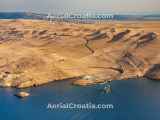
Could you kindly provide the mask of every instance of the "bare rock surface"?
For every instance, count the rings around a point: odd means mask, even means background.
[[[73,84],[80,85],[90,85],[112,80],[120,80],[132,78],[146,77],[150,79],[160,80],[160,51],[159,53],[160,45],[160,22],[153,21],[141,22],[132,21],[128,22],[108,22],[100,24],[86,24],[62,23],[51,23],[47,21],[33,20],[1,20],[0,23],[0,86],[5,87],[12,87],[23,88],[37,86],[58,80],[62,80],[74,78]]]
[[[24,98],[30,96],[30,94],[26,92],[20,92],[14,95],[17,96],[19,98]]]

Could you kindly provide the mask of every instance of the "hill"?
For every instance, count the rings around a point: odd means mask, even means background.
[[[0,86],[7,87],[7,86],[12,87],[22,88],[41,85],[58,80],[73,79],[74,84],[79,85],[87,85],[99,83],[109,80],[125,80],[131,78],[142,78],[142,77],[159,80],[160,78],[160,55],[159,51],[160,45],[160,22],[152,21],[141,21],[110,22],[106,22],[99,24],[80,24],[57,22],[51,23],[47,21],[39,20],[1,20],[0,23]]]

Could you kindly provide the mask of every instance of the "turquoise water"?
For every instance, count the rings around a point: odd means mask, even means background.
[[[101,91],[104,86],[100,85],[85,87],[72,86],[68,81],[55,82],[50,84],[35,88],[27,89],[23,90],[31,93],[31,96],[24,99],[19,99],[13,95],[20,90],[16,89],[0,88],[0,120],[160,120],[160,81],[142,80],[129,80],[127,81],[114,81],[111,83],[112,89],[112,93],[106,94]],[[91,102],[97,104],[101,103],[106,104],[113,104],[115,109],[97,110],[63,110],[52,110],[46,108],[49,103],[61,103],[59,102],[68,103],[70,102],[75,103],[84,103]]]

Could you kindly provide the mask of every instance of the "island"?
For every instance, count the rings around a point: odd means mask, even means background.
[[[34,87],[55,81],[66,80],[73,80],[73,85],[91,85],[113,80],[126,80],[130,78],[144,78],[156,80],[160,80],[160,51],[159,53],[160,45],[160,21],[110,21],[98,23],[86,23],[60,22],[50,22],[46,20],[32,20],[16,19],[8,20],[0,20],[0,87],[12,87],[21,88]]]

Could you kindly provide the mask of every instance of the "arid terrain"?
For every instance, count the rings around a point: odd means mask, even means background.
[[[47,21],[33,20],[0,20],[0,86],[5,87],[13,87],[22,88],[36,86],[59,80],[73,79],[73,84],[78,85],[87,85],[99,83],[109,80],[126,80],[130,78],[139,78],[143,77],[156,80],[160,80],[160,22],[156,21],[126,21],[122,22],[116,21],[110,21],[99,24],[98,23],[92,24],[59,23],[55,22],[51,23]]]

